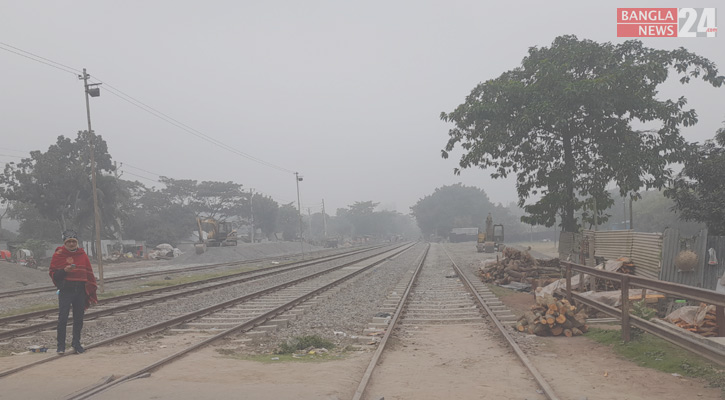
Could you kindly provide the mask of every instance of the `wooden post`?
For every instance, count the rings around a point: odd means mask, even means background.
[[[621,313],[622,335],[622,339],[625,343],[631,340],[629,309],[629,275],[623,275],[621,282],[621,298],[622,308]]]
[[[725,337],[725,307],[721,306],[716,306],[716,320],[718,331],[718,336],[721,337]]]
[[[566,268],[566,287],[567,299],[570,303],[574,304],[572,303],[571,284],[571,274],[572,276],[571,264],[567,263]]]
[[[578,288],[580,292],[584,292],[586,290],[584,286],[584,279],[585,275],[584,272],[581,272],[579,276],[579,286]]]

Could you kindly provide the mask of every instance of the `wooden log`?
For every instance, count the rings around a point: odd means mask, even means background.
[[[571,330],[574,336],[579,336],[583,334],[583,333],[580,329],[576,328],[572,328]]]
[[[573,334],[572,330],[568,329],[565,329],[564,331],[564,335],[567,337],[572,337],[573,335]]]
[[[550,325],[553,325],[555,322],[556,321],[554,317],[550,315],[549,314],[546,318],[546,323]]]
[[[536,325],[535,325],[532,333],[538,336],[547,336],[550,332],[548,325],[538,324]]]
[[[559,314],[555,319],[558,324],[563,324],[567,319],[565,315],[566,314]]]
[[[560,326],[556,326],[550,329],[551,333],[553,336],[557,336],[561,335],[561,334],[564,329]]]

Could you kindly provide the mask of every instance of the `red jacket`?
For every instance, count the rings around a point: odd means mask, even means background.
[[[61,246],[56,249],[53,255],[50,266],[49,273],[51,278],[56,285],[59,285],[61,280],[86,282],[85,286],[87,297],[86,308],[91,304],[97,303],[96,288],[96,281],[89,258],[83,249],[79,248],[73,252],[69,251],[65,246]],[[67,272],[63,271],[65,267],[74,263],[77,267]]]

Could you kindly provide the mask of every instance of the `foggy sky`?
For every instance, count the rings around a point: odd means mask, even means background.
[[[366,2],[314,1],[253,2],[245,1],[146,1],[0,2],[0,41],[77,69],[87,68],[91,75],[216,140],[282,169],[272,168],[228,152],[136,108],[101,88],[101,97],[91,99],[93,129],[107,141],[113,160],[125,164],[123,177],[157,187],[158,174],[178,179],[235,181],[284,203],[296,201],[294,170],[305,176],[299,187],[303,211],[319,212],[323,197],[328,215],[357,201],[375,200],[385,209],[409,213],[409,207],[438,187],[459,182],[483,188],[494,202],[516,201],[513,181],[491,181],[489,173],[476,168],[453,176],[459,153],[444,161],[440,156],[450,126],[439,119],[439,113],[452,111],[477,84],[518,66],[530,46],[549,46],[556,36],[570,34],[596,41],[622,43],[616,36],[616,7],[718,7],[722,2],[628,2],[622,3],[569,1],[541,2],[428,1]],[[31,150],[45,150],[61,135],[73,137],[87,126],[82,82],[72,75],[0,49],[1,162],[18,161]],[[685,86],[670,84],[661,93],[670,98],[684,93],[701,120],[694,128],[682,128],[686,140],[701,142],[712,137],[725,119],[725,88],[716,89],[700,80]],[[725,25],[719,22],[719,38],[642,38],[646,46],[669,49],[682,46],[714,61],[725,74]],[[717,9],[721,22],[725,7]]]

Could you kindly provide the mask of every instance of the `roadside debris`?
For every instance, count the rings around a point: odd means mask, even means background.
[[[718,332],[716,318],[716,306],[701,303],[700,306],[688,306],[679,308],[668,315],[665,319],[679,327],[702,336],[709,337],[717,336]]]

